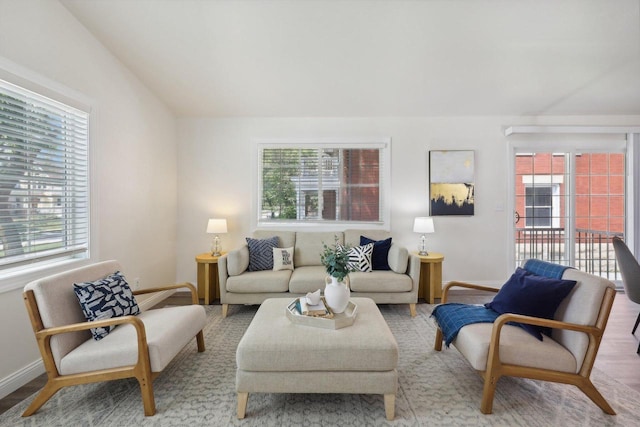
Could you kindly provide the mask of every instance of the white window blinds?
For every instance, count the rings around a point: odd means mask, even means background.
[[[62,257],[84,256],[88,250],[89,238],[88,149],[88,113],[50,99],[4,81],[0,79],[0,269]]]
[[[389,144],[269,144],[259,145],[259,199],[258,224],[299,222],[320,223],[334,222],[351,223],[356,222],[382,224],[385,220],[385,178],[388,172],[387,152]]]

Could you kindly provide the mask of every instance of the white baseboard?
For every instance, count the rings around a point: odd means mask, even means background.
[[[41,359],[33,362],[10,375],[0,380],[0,399],[5,397],[25,385],[45,372],[44,364]],[[137,297],[138,303],[141,310],[148,310],[161,302],[176,292],[175,290],[168,290],[148,295],[150,296],[143,298]]]
[[[44,364],[41,359],[40,359],[33,362],[14,373],[0,380],[0,399],[5,397],[25,385],[45,372]]]

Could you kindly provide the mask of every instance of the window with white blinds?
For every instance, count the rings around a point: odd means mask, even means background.
[[[292,143],[283,144],[272,143],[258,144],[259,193],[258,225],[296,223],[349,223],[384,224],[388,215],[388,209],[385,203],[389,172],[388,152],[389,144],[385,142],[337,143]]]
[[[62,258],[87,257],[89,243],[88,113],[66,105],[0,79],[0,270]]]

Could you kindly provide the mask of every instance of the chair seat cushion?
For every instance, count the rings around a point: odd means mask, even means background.
[[[161,372],[177,354],[204,326],[206,322],[206,315],[203,306],[190,305],[155,309],[143,312],[138,317],[144,322],[152,371]],[[96,370],[113,368],[133,365],[137,362],[138,352],[136,333],[134,326],[130,324],[123,324],[118,326],[108,335],[98,341],[91,338],[73,350],[61,359],[59,368],[60,374],[66,375]]]
[[[501,331],[500,350],[500,359],[503,364],[511,364],[574,373],[578,372],[576,360],[570,351],[547,336],[543,336],[542,342],[518,326],[504,325]],[[461,329],[452,343],[458,350],[470,363],[474,369],[482,371],[486,369],[493,324],[485,323],[478,323],[465,326]]]

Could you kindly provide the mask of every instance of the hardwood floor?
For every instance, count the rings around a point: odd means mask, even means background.
[[[638,337],[632,335],[631,331],[640,310],[640,305],[631,302],[624,294],[619,292],[616,296],[613,307],[595,364],[596,368],[613,378],[639,392],[640,392],[640,356],[636,352],[640,335],[640,328],[636,332]],[[0,400],[0,414],[4,412],[42,388],[46,381],[46,375],[43,374],[26,385]],[[452,292],[451,301],[470,303],[482,303],[490,300],[492,295],[473,294],[461,292]],[[190,303],[190,299],[177,295],[167,298],[166,303],[174,305]]]

